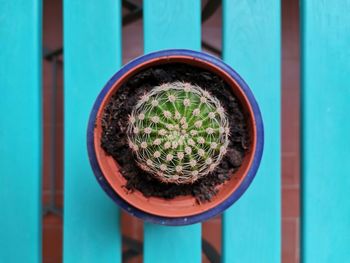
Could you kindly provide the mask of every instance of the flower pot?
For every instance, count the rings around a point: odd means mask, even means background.
[[[235,71],[219,59],[204,53],[188,50],[164,50],[142,56],[127,64],[110,79],[98,96],[91,112],[88,126],[87,139],[88,152],[91,165],[98,182],[105,191],[118,205],[131,214],[149,222],[167,225],[184,225],[199,222],[210,218],[222,212],[240,198],[254,178],[260,163],[263,150],[263,124],[258,105],[249,87]],[[232,90],[241,105],[247,123],[250,140],[250,148],[244,156],[241,166],[229,180],[217,187],[218,193],[208,202],[198,203],[194,197],[190,195],[176,197],[170,200],[157,197],[146,197],[138,191],[130,192],[125,189],[126,180],[121,173],[122,167],[101,147],[102,121],[102,116],[105,108],[112,96],[129,78],[142,70],[155,66],[170,63],[181,63],[201,68],[214,73],[222,78]]]

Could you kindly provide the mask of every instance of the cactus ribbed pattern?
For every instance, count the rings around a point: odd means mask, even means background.
[[[141,169],[151,174],[163,182],[180,184],[185,183],[192,183],[214,170],[221,160],[226,151],[229,133],[229,124],[224,110],[219,101],[208,92],[190,83],[174,82],[163,84],[154,88],[139,99],[129,118],[128,133],[129,146],[133,150],[137,162]]]

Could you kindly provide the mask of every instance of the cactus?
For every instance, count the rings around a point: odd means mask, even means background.
[[[139,167],[163,182],[181,184],[192,183],[214,170],[226,152],[229,133],[229,125],[224,109],[216,98],[206,91],[197,86],[187,83],[177,82],[163,84],[154,88],[140,98],[129,117],[127,131],[129,146],[135,154],[135,158]]]

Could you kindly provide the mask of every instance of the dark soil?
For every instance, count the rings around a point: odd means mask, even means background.
[[[112,97],[105,109],[102,121],[103,132],[101,142],[103,149],[117,161],[121,167],[122,174],[127,180],[126,188],[130,191],[139,190],[145,197],[155,196],[170,199],[180,195],[191,195],[195,197],[198,202],[209,201],[217,193],[216,186],[221,184],[230,178],[233,174],[240,166],[244,156],[249,147],[250,141],[249,135],[247,129],[247,124],[243,114],[241,106],[229,87],[222,78],[203,69],[179,63],[173,63],[153,67],[142,71],[133,76],[125,83],[120,88]],[[166,82],[173,82],[175,81],[183,81],[195,84],[207,90],[219,99],[222,105],[226,110],[230,125],[231,135],[227,153],[221,162],[213,172],[191,184],[179,185],[161,182],[139,168],[136,164],[132,153],[127,142],[126,129],[128,121],[128,117],[137,101],[143,93],[148,91],[153,87]]]

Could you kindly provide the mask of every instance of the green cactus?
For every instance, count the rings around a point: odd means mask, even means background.
[[[131,113],[127,130],[129,145],[135,154],[136,160],[140,168],[148,172],[163,182],[182,184],[192,183],[215,169],[226,152],[229,133],[229,124],[223,108],[217,99],[208,92],[197,86],[181,82],[173,82],[154,87],[150,92],[142,96]]]

